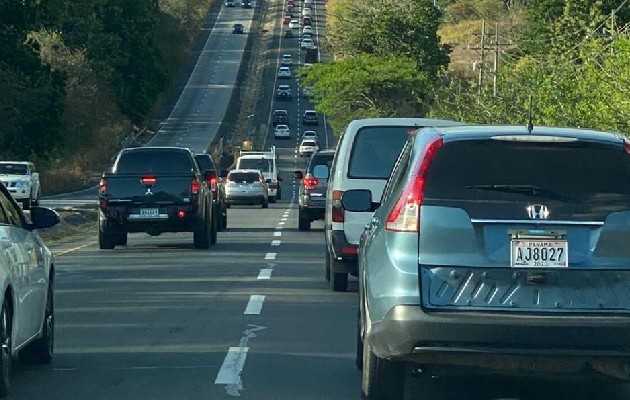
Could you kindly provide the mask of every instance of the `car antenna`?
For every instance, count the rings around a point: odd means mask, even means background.
[[[533,122],[533,115],[532,117],[533,109],[533,97],[531,94],[529,98],[529,103],[528,118],[527,129],[530,134],[532,133],[534,127]]]

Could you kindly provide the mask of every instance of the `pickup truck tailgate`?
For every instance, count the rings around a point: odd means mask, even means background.
[[[106,196],[109,204],[114,205],[118,203],[122,203],[130,206],[137,205],[166,205],[189,204],[193,201],[192,196],[192,187],[194,178],[193,174],[170,174],[160,173],[158,177],[154,175],[124,174],[119,173],[114,175],[104,175],[107,187],[107,192]]]

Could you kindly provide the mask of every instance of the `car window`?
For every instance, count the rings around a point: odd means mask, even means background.
[[[262,158],[255,159],[240,159],[237,167],[240,169],[253,169],[263,171],[263,172],[272,171],[272,164],[271,160],[266,159]]]
[[[318,154],[320,155],[316,155],[312,158],[308,168],[308,173],[312,173],[315,167],[319,165],[324,165],[328,166],[329,170],[332,170],[332,167],[334,156],[333,154],[324,155],[322,154]]]
[[[210,169],[215,169],[212,161],[211,157],[210,157],[206,155],[197,155],[195,157],[199,165],[201,171],[212,170]]]
[[[0,164],[0,174],[5,174],[24,175],[28,175],[28,169],[27,165],[23,164],[19,164],[15,163],[16,164],[8,163],[3,163],[5,164]]]
[[[234,182],[251,183],[256,182],[260,180],[260,176],[258,173],[254,172],[233,172],[235,173],[230,173],[228,177],[229,180]]]
[[[157,173],[164,172],[182,172],[191,172],[193,165],[189,156],[186,152],[180,151],[164,151],[151,149],[151,151],[143,151],[123,152],[120,156],[113,168],[114,172],[131,173],[148,173],[153,172]]]
[[[349,166],[347,177],[357,179],[388,179],[395,162],[398,157],[403,146],[408,137],[408,131],[411,127],[392,127],[380,126],[378,127],[368,127],[360,129],[355,136],[354,142],[350,154]]]
[[[529,191],[515,190],[484,190],[483,185],[530,185],[554,193],[542,198],[581,205],[586,208],[621,206],[630,211],[630,156],[618,148],[581,142],[540,143],[481,140],[449,143],[437,152],[428,173],[425,194],[426,199],[446,199],[475,201],[510,200],[532,201],[539,198]]]

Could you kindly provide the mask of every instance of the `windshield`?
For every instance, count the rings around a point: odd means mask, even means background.
[[[411,127],[385,127],[369,127],[363,128],[357,132],[352,149],[349,162],[348,177],[356,179],[380,179],[384,180],[388,178],[395,162],[398,157],[403,146],[408,137],[408,132]]]
[[[0,174],[13,175],[28,175],[28,169],[27,165],[23,164],[16,164],[2,163],[4,164],[0,164]]]
[[[263,172],[268,172],[272,171],[272,165],[271,161],[263,158],[251,159],[245,159],[241,158],[238,163],[237,168],[240,169],[252,169],[259,170]]]

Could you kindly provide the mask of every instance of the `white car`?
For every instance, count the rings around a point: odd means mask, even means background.
[[[280,124],[275,127],[274,136],[277,139],[290,139],[291,135],[289,126],[284,124]]]
[[[314,43],[312,39],[310,39],[306,38],[302,40],[300,44],[301,49],[311,49],[315,47]]]
[[[310,89],[307,87],[303,87],[302,90],[302,96],[305,98],[309,98],[310,96]]]
[[[309,25],[310,26],[304,26],[302,30],[302,34],[309,33],[313,34],[314,32],[313,27]]]
[[[291,66],[293,62],[292,61],[292,56],[289,54],[283,54],[281,58],[281,65],[286,66]]]
[[[302,16],[311,16],[312,14],[312,10],[309,8],[303,8],[302,11]]]
[[[292,29],[299,29],[300,25],[300,23],[298,19],[292,19],[291,21],[290,19],[289,28]]]
[[[309,139],[304,139],[300,145],[299,150],[300,157],[312,155],[315,152],[319,150],[319,147],[316,141]]]
[[[310,140],[308,141],[313,141],[317,142],[319,139],[317,134],[316,131],[310,130],[308,130],[303,132],[303,136],[302,140],[305,141]]]
[[[4,211],[0,214],[0,286],[2,293],[0,312],[0,397],[7,396],[10,385],[13,359],[27,360],[29,364],[49,364],[52,360],[54,352],[54,305],[53,301],[54,259],[52,253],[39,236],[38,230],[54,226],[60,221],[59,215],[51,209],[39,207],[32,207],[29,219],[24,214],[7,189],[0,184],[0,202]]]
[[[313,2],[313,0],[304,0],[304,4],[312,4]]]
[[[292,77],[292,73],[290,68],[285,66],[279,68],[277,75],[278,78],[283,79],[291,78]]]
[[[0,180],[11,194],[14,199],[22,203],[24,209],[28,209],[33,205],[38,205],[41,193],[39,174],[36,171],[33,163],[24,161],[0,161]]]

